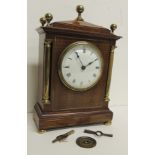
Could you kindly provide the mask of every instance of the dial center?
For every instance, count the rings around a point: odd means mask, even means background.
[[[82,66],[81,69],[84,70],[86,69],[86,66]]]

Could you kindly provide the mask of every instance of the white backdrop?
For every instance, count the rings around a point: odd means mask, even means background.
[[[128,64],[127,43],[128,36],[127,35],[128,28],[127,27],[127,0],[97,0],[93,1],[87,0],[67,0],[69,1],[63,0],[28,0],[27,32],[28,33],[27,42],[28,46],[27,57],[27,76],[28,74],[27,81],[27,100],[28,104],[27,108],[28,112],[33,112],[33,107],[36,102],[37,90],[37,83],[38,77],[37,79],[38,68],[37,70],[38,62],[38,57],[39,37],[35,29],[40,26],[39,19],[41,17],[47,12],[51,12],[53,16],[53,21],[57,21],[72,20],[76,18],[77,16],[75,9],[78,4],[84,5],[85,9],[84,13],[82,15],[85,20],[94,24],[109,28],[112,23],[117,23],[118,29],[114,32],[119,35],[124,37],[117,42],[117,47],[118,47],[115,51],[114,64],[113,69],[113,73],[110,92],[110,100],[111,98],[110,105],[115,106],[127,105],[128,100],[127,97],[127,92],[128,88],[127,83]]]

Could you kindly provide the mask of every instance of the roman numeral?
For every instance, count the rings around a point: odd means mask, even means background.
[[[67,58],[70,60],[72,60],[72,58]]]
[[[86,49],[84,47],[83,52],[84,53],[86,53]]]
[[[96,74],[94,72],[93,77],[96,77]]]
[[[70,66],[64,66],[64,68],[70,68]]]
[[[66,76],[69,78],[71,75],[71,73],[67,73]]]
[[[97,66],[94,68],[98,69],[101,67]]]
[[[83,85],[83,81],[81,81],[80,83],[81,87]]]
[[[72,83],[75,83],[76,81],[76,79],[73,79]]]

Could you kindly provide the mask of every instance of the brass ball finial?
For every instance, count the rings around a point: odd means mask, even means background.
[[[46,23],[46,19],[47,18],[44,17],[40,18],[40,22],[42,25],[43,27]]]
[[[52,14],[50,13],[46,13],[45,16],[47,23],[48,26],[53,18]]]
[[[84,6],[82,5],[78,5],[76,8],[76,9],[78,13],[82,13],[84,10]]]
[[[117,29],[117,25],[115,24],[111,24],[110,27],[112,33],[115,33],[113,32]]]
[[[82,5],[78,5],[76,8],[77,13],[78,11],[78,16],[76,20],[79,21],[83,21],[83,18],[81,17],[81,13],[85,12],[84,11],[84,6]]]

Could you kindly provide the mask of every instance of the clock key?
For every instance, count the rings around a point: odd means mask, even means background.
[[[58,141],[61,141],[67,138],[67,137],[75,132],[76,131],[72,130],[64,134],[58,136],[51,142],[54,143]]]
[[[113,134],[106,134],[101,131],[97,131],[87,130],[88,129],[84,130],[84,133],[93,134],[97,136],[102,136],[113,137]]]

